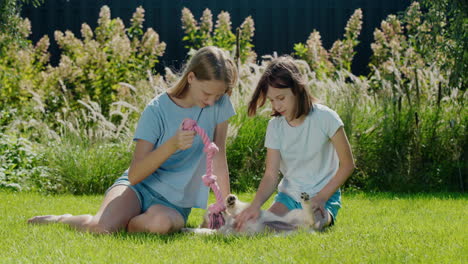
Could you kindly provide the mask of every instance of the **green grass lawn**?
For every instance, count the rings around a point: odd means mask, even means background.
[[[96,235],[78,232],[60,224],[29,226],[25,221],[34,215],[70,213],[74,214],[93,213],[98,209],[103,196],[46,196],[29,193],[13,193],[0,191],[0,263],[408,263],[468,263],[468,228],[467,214],[468,210],[467,195],[455,194],[414,195],[345,193],[343,197],[344,208],[339,212],[337,225],[323,233],[299,233],[288,236],[260,235],[251,237],[239,236],[204,236],[180,233],[164,236],[145,234],[128,234],[124,232],[112,235]],[[190,216],[188,225],[193,227],[200,223],[203,210],[196,209]],[[247,202],[252,198],[253,194],[244,194],[239,197]]]

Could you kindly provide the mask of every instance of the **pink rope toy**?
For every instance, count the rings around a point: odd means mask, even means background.
[[[215,143],[211,142],[208,136],[202,128],[198,126],[194,120],[190,119],[186,119],[183,121],[182,128],[185,130],[193,130],[197,132],[202,139],[205,146],[204,151],[207,155],[206,162],[206,174],[202,178],[204,184],[212,189],[215,195],[216,199],[216,203],[211,205],[208,209],[210,213],[209,216],[209,229],[218,229],[225,224],[224,218],[221,213],[226,210],[224,203],[219,187],[216,181],[216,176],[212,174],[212,160],[215,153],[219,150]]]

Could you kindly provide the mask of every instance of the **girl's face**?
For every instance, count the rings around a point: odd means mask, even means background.
[[[226,90],[226,86],[225,82],[217,80],[198,80],[192,71],[188,76],[188,81],[190,85],[188,96],[192,104],[200,107],[201,108],[214,105],[215,102],[225,94]]]
[[[271,86],[268,86],[267,94],[266,95],[269,101],[271,102],[273,110],[285,117],[288,122],[294,119],[294,114],[296,110],[296,97],[290,88],[275,88]]]

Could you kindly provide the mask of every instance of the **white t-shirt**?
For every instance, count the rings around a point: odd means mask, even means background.
[[[333,178],[337,171],[339,166],[339,160],[335,149],[330,139],[343,124],[337,113],[326,106],[319,104],[314,104],[312,109],[307,116],[302,124],[294,128],[288,124],[285,117],[281,116],[272,118],[269,122],[266,134],[265,147],[279,150],[281,156],[280,167],[283,177],[278,187],[279,191],[287,194],[299,202],[301,193],[305,192],[312,196],[314,196]]]

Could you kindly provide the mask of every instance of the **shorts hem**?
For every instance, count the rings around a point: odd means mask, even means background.
[[[105,195],[112,189],[117,186],[126,186],[130,188],[135,194],[139,202],[140,209],[140,213],[141,213],[143,209],[143,205],[141,196],[137,190],[131,184],[122,182],[116,182],[110,187],[106,190]]]

